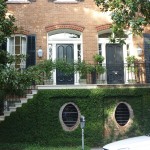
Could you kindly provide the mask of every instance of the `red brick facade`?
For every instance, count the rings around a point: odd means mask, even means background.
[[[110,29],[111,28],[111,24],[104,24],[106,25],[101,25],[96,27],[97,32],[104,30]]]
[[[48,32],[59,29],[70,29],[78,31],[83,32],[84,28],[84,27],[73,24],[58,24],[56,25],[52,25],[45,27],[46,31]]]
[[[29,34],[36,34],[36,51],[41,46],[44,51],[44,55],[43,59],[46,59],[47,55],[46,51],[47,49],[47,33],[50,31],[58,29],[70,29],[82,32],[83,54],[84,59],[88,61],[92,61],[93,57],[94,54],[97,53],[98,49],[98,31],[110,27],[110,25],[111,21],[109,16],[103,13],[101,13],[99,9],[95,4],[93,0],[86,0],[81,2],[73,3],[60,3],[50,2],[47,0],[37,0],[36,2],[26,3],[7,3],[9,12],[15,16],[16,20],[16,25],[24,29],[24,31],[28,31]]]

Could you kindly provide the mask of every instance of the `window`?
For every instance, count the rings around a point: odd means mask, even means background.
[[[27,0],[8,0],[8,2],[16,2],[14,3],[21,2],[30,2]]]
[[[56,0],[53,2],[58,3],[77,3],[77,0]]]
[[[17,55],[23,54],[26,55],[26,50],[27,40],[26,36],[22,35],[17,35],[10,37],[8,40],[8,52],[13,55],[17,57]],[[17,68],[25,68],[25,61],[20,59],[19,59],[15,62],[14,66]]]
[[[111,33],[101,33],[103,34],[99,34],[98,37],[99,38],[109,38],[111,35]]]
[[[68,131],[72,131],[77,128],[80,122],[79,120],[80,116],[80,113],[78,108],[75,104],[70,102],[71,103],[68,103],[62,106],[59,113],[60,121],[64,130]]]
[[[49,40],[60,40],[64,39],[67,40],[71,40],[80,39],[81,34],[80,36],[80,34],[77,34],[64,32],[62,33],[58,33],[50,35]]]
[[[121,103],[116,107],[115,114],[115,118],[117,123],[121,126],[122,126],[126,125],[129,120],[130,116],[130,112],[128,107],[125,103]]]

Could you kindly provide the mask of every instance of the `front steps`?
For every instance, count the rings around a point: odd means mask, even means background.
[[[0,122],[4,121],[5,119],[5,117],[10,116],[11,113],[16,111],[18,109],[16,108],[22,107],[22,106],[25,102],[26,104],[28,100],[33,98],[34,95],[37,94],[37,90],[32,90],[32,94],[28,94],[27,93],[26,98],[20,98],[20,102],[14,102],[12,106],[9,106],[5,111],[4,109],[4,114],[0,116]]]

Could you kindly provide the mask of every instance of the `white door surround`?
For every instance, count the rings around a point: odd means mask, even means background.
[[[65,29],[60,29],[58,30],[52,31],[47,34],[47,59],[52,59],[52,61],[55,61],[56,59],[56,45],[59,44],[73,44],[74,50],[74,62],[76,62],[80,60],[78,59],[83,60],[83,56],[82,39],[82,34],[78,31],[71,30]],[[77,73],[75,73],[74,80],[74,84],[79,84],[79,74]],[[54,70],[53,73],[53,84],[56,85],[56,70]]]
[[[107,30],[100,31],[98,34],[98,39],[99,49],[98,53],[104,57],[105,58],[106,58],[106,46],[107,44],[111,44],[110,41],[109,37],[111,33],[111,29],[107,29]],[[132,34],[129,34],[128,30],[127,32],[124,33],[127,35],[127,38],[124,40],[126,44],[123,44],[123,62],[126,63],[127,63],[126,60],[127,56],[129,56],[134,55],[133,50],[133,45]],[[127,82],[127,78],[128,77],[124,76],[124,80],[126,84],[128,81]],[[106,64],[106,59],[104,59],[103,65],[105,66]],[[105,75],[105,81],[107,81],[107,76],[105,72],[104,75],[105,73],[104,77]],[[100,38],[99,36],[100,34]],[[104,38],[103,36],[104,34]],[[125,69],[124,71],[126,71]]]

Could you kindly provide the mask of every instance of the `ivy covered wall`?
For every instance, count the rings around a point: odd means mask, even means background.
[[[130,136],[134,136],[150,132],[149,122],[150,122],[149,108],[150,106],[150,90],[145,88],[134,88],[130,89],[86,89],[44,90],[39,90],[37,94],[25,104],[15,112],[11,113],[10,117],[6,117],[5,121],[0,124],[0,143],[14,143],[18,142],[31,143],[37,143],[49,145],[54,146],[75,146],[81,145],[81,130],[80,125],[73,131],[64,131],[61,125],[59,118],[59,113],[60,109],[65,103],[72,102],[77,105],[81,114],[85,116],[86,121],[85,132],[85,145],[90,146],[100,146],[106,143],[106,142]],[[120,102],[124,102],[128,103],[131,107],[133,111],[134,116],[130,125],[125,127],[119,127],[115,121],[113,117],[114,112],[116,105]]]

